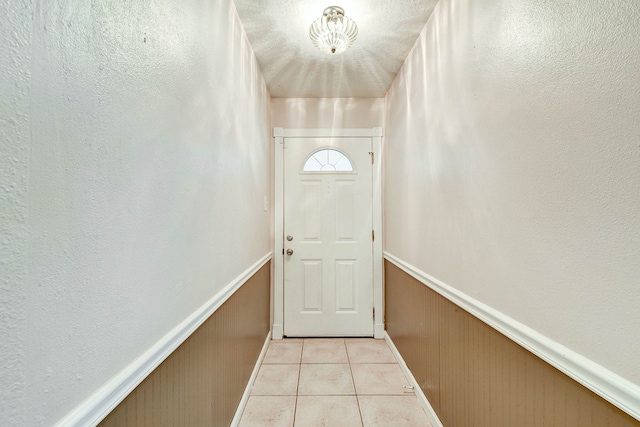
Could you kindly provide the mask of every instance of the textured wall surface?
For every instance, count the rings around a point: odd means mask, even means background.
[[[177,349],[140,384],[100,423],[100,427],[161,427],[196,426],[229,427],[269,332],[270,282],[270,263],[267,263],[239,289]]]
[[[566,427],[640,427],[640,422],[597,395],[461,308],[390,262],[385,262],[385,275],[387,331],[444,426],[517,427],[559,426]]]
[[[273,127],[292,128],[367,128],[383,126],[385,98],[271,98],[272,123]]]
[[[488,0],[482,2],[462,0],[441,0],[387,95],[385,157],[385,245],[388,252],[635,383],[640,385],[640,350],[638,305],[640,298],[640,88],[638,44],[640,37],[640,8],[635,0],[611,2],[573,0],[560,2]]]
[[[15,425],[27,425],[24,410],[24,396],[26,391],[24,359],[26,323],[25,318],[25,297],[28,266],[27,244],[28,238],[28,221],[27,200],[29,169],[29,139],[30,135],[29,98],[31,50],[31,16],[33,7],[30,1],[0,0],[0,14],[2,21],[0,28],[0,105],[0,425],[9,425],[2,420],[10,420]]]
[[[269,213],[263,211],[263,197],[269,194],[270,164],[270,127],[269,94],[231,0],[187,0],[78,2],[61,0],[28,2],[2,1],[2,61],[9,64],[9,72],[0,77],[2,84],[2,259],[2,309],[1,426],[53,424],[136,358],[270,250]]]

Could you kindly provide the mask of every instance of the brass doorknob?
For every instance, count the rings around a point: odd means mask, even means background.
[[[286,252],[287,255],[291,256],[293,254],[293,250],[291,249],[287,249]]]

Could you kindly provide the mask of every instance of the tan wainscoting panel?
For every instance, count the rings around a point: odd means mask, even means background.
[[[510,427],[543,426],[582,427],[639,427],[640,422],[606,401],[547,363],[389,262],[385,260],[385,283],[386,325],[387,331],[445,427]]]
[[[269,330],[270,261],[256,273],[238,290],[227,301],[102,421],[101,427],[144,426],[229,426],[248,382]]]

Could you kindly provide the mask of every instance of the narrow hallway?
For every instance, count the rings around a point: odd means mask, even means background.
[[[366,426],[431,426],[412,389],[405,387],[410,385],[386,341],[366,338],[329,339],[307,338],[271,341],[255,382],[240,422],[240,427],[265,426],[275,427],[332,426]]]

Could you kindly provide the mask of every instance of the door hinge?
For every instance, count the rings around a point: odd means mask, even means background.
[[[371,164],[374,164],[374,152],[369,152],[369,154],[371,158]]]
[[[374,322],[375,320],[375,306],[372,310],[372,315]]]
[[[372,241],[375,241],[375,234],[373,229],[372,232]]]

